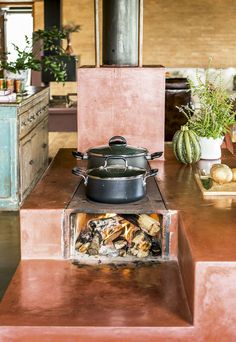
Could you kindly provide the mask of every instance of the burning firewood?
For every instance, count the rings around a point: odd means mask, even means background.
[[[133,224],[139,227],[146,233],[151,236],[155,236],[159,233],[160,229],[160,224],[158,221],[146,214],[134,215],[136,214],[125,214],[121,216],[125,217],[124,218]]]
[[[161,254],[161,250],[159,238],[160,232],[160,225],[159,221],[145,214],[138,215],[132,214],[116,215],[112,214],[112,216],[104,217],[104,215],[99,216],[88,221],[84,228],[80,233],[75,244],[75,248],[78,252],[90,255],[101,255],[111,257],[121,256],[123,257],[130,254],[139,258],[147,257],[150,254],[156,256]]]
[[[121,238],[117,239],[114,241],[113,242],[114,247],[118,250],[122,249],[126,247],[128,243],[127,240],[124,239],[124,238]]]
[[[160,230],[160,223],[156,220],[148,215],[144,214],[140,214],[142,215],[139,215],[138,220],[139,227],[149,235],[152,236],[156,236]]]
[[[95,233],[88,249],[88,254],[91,255],[97,255],[99,251],[100,245],[100,237],[98,233]]]
[[[77,243],[76,241],[75,249],[79,252],[84,254],[87,253],[89,247],[91,243],[89,242],[83,244],[82,242],[78,241]]]
[[[131,248],[130,246],[129,251],[131,254],[140,258],[146,257],[149,255],[151,246],[151,242],[149,237],[148,236],[148,235],[141,231],[139,232],[138,232],[134,238],[133,237]]]
[[[78,237],[77,240],[75,244],[75,248],[78,252],[83,253],[87,253],[89,247],[92,241],[93,237],[92,232],[89,230],[85,230],[87,231],[82,231]]]
[[[161,253],[161,248],[160,243],[158,239],[153,237],[151,243],[151,251],[154,256],[160,255]]]
[[[119,251],[115,249],[115,247],[113,245],[109,246],[106,245],[102,245],[99,250],[99,254],[102,255],[110,257],[117,257],[119,255]]]
[[[100,218],[89,220],[87,224],[87,227],[93,231],[97,231],[101,232],[107,228],[111,228],[111,227],[119,225],[119,222],[117,216],[113,216],[113,217],[104,218]]]
[[[103,242],[105,244],[109,244],[118,237],[124,232],[124,228],[120,225],[119,226],[113,227],[109,228],[111,229],[106,229],[106,236],[104,237]],[[104,234],[105,232],[103,232],[103,236]]]
[[[80,232],[79,237],[78,236],[77,242],[81,242],[82,244],[87,243],[92,241],[93,236],[92,231],[91,231],[87,229],[85,230]]]
[[[125,249],[120,249],[119,252],[119,256],[124,257],[127,255],[127,250]]]

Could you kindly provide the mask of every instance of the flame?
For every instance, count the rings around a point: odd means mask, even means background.
[[[133,238],[133,236],[135,232],[138,229],[135,226],[130,223],[126,222],[121,225],[123,226],[125,230],[124,231],[123,237],[124,235],[124,237],[128,242],[130,244]]]
[[[110,240],[108,239],[111,237],[113,237],[110,242],[114,240],[117,236],[121,235],[121,230],[123,230],[123,226],[121,225],[119,225],[115,227],[111,227],[105,230],[104,233],[106,234],[103,240],[104,243],[107,244],[105,243]]]
[[[109,218],[116,216],[118,215],[115,213],[104,213],[106,214],[102,214],[98,216],[98,219]]]

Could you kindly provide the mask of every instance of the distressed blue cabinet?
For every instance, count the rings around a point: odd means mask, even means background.
[[[48,88],[30,88],[28,94],[18,103],[0,103],[0,209],[14,210],[18,209],[23,200],[27,196],[38,180],[47,166],[48,160],[48,112],[49,92]]]

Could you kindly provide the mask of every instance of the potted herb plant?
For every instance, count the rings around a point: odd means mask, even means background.
[[[233,99],[230,98],[222,82],[221,73],[217,74],[213,82],[209,80],[209,67],[206,72],[206,78],[203,82],[198,74],[196,84],[189,80],[188,81],[193,95],[198,99],[198,103],[195,108],[188,106],[190,105],[178,107],[179,111],[183,113],[188,119],[187,125],[188,129],[193,131],[198,135],[201,151],[201,159],[219,159],[221,156],[221,145],[226,133],[230,131],[231,126],[235,123],[235,113],[233,110]]]
[[[68,35],[67,28],[60,30],[54,26],[51,30],[38,30],[33,33],[33,38],[30,39],[25,35],[25,48],[21,49],[13,43],[14,48],[17,53],[17,58],[13,61],[9,61],[8,54],[3,54],[1,57],[1,68],[5,71],[13,73],[18,77],[22,72],[30,69],[36,71],[45,71],[50,73],[55,81],[60,82],[65,82],[67,78],[67,66],[64,57],[66,57],[66,62],[70,57],[60,43],[62,39],[66,39]],[[76,31],[79,31],[79,25],[76,25]]]

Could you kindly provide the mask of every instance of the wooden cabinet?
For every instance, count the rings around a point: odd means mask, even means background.
[[[27,196],[43,173],[48,164],[48,114],[49,92],[49,88],[39,88],[31,87],[28,95],[19,103],[0,104],[0,209],[7,209],[11,210],[18,209],[23,200]]]

